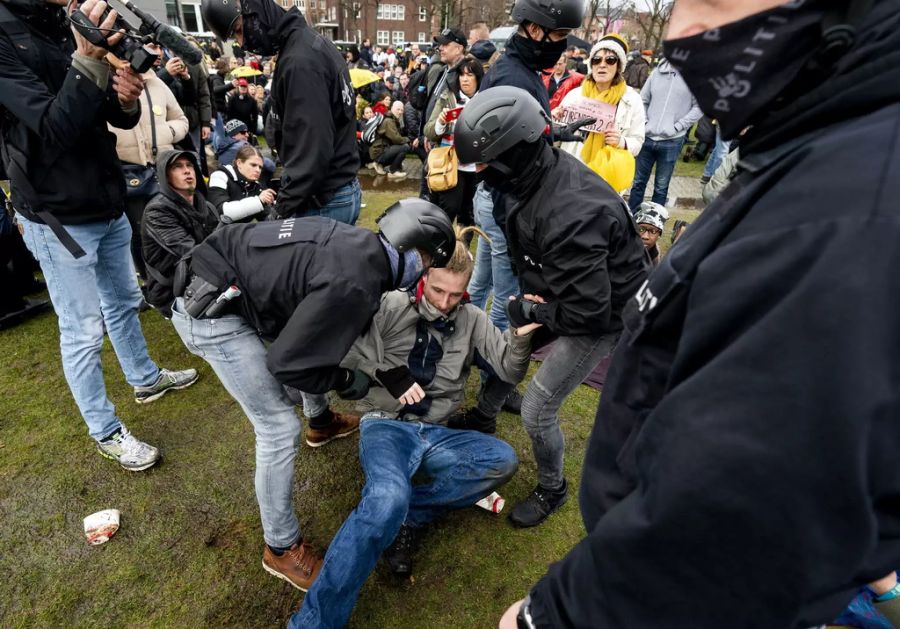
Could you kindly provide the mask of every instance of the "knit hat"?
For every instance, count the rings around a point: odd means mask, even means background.
[[[645,224],[650,225],[658,229],[662,232],[666,221],[669,217],[668,210],[663,206],[654,202],[642,202],[639,207],[638,212],[635,217],[636,224]]]
[[[248,132],[248,128],[246,124],[240,120],[236,119],[230,119],[225,124],[225,131],[229,137],[234,137],[237,133]]]
[[[609,50],[616,54],[619,61],[618,66],[618,73],[623,72],[627,62],[627,55],[629,48],[625,39],[619,34],[612,33],[607,35],[602,38],[592,47],[589,56],[591,61],[600,50]]]

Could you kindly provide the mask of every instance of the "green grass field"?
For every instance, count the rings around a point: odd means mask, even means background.
[[[164,461],[147,472],[129,473],[97,454],[62,376],[55,316],[50,313],[0,334],[0,388],[0,575],[0,627],[281,627],[301,602],[303,594],[261,570],[262,536],[253,488],[254,446],[252,428],[236,403],[226,393],[207,365],[187,352],[171,326],[154,311],[140,315],[152,357],[166,368],[198,368],[201,380],[189,390],[174,392],[147,406],[136,405],[107,339],[102,354],[109,394],[124,422],[142,439],[160,447]],[[469,628],[495,626],[502,612],[584,535],[576,498],[538,529],[514,530],[505,519],[474,507],[451,514],[424,534],[411,579],[397,580],[380,564],[363,589],[350,625],[359,628]],[[297,458],[295,503],[306,538],[323,550],[358,500],[362,483],[354,436],[314,451],[303,444]],[[582,385],[560,411],[567,442],[566,471],[576,497],[582,461],[598,401],[598,393]],[[519,473],[501,492],[510,505],[527,494],[536,482],[529,441],[517,417],[502,414],[497,435],[513,444],[521,460]],[[121,510],[121,531],[106,545],[90,548],[83,537],[82,518],[106,507]],[[361,224],[371,227],[381,211],[398,197],[397,192],[367,192]],[[693,220],[697,212],[675,212],[673,217]],[[469,382],[469,398],[474,397],[477,375]]]

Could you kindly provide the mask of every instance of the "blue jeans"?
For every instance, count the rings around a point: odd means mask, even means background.
[[[502,331],[508,327],[505,305],[509,297],[519,293],[519,285],[508,254],[506,237],[493,216],[493,203],[490,193],[484,188],[483,184],[479,184],[474,195],[474,210],[475,222],[491,239],[490,244],[480,237],[477,246],[474,270],[468,288],[471,303],[479,308],[485,309],[489,295],[493,292],[493,300],[489,318],[494,325]]]
[[[635,176],[629,198],[629,206],[634,214],[644,198],[645,192],[654,163],[656,167],[652,201],[666,206],[669,185],[675,165],[683,147],[685,136],[667,140],[655,140],[647,138],[636,160]]]
[[[619,338],[619,331],[595,336],[578,336],[560,337],[554,343],[551,350],[527,386],[522,402],[521,417],[527,433],[531,439],[533,451],[538,469],[538,483],[548,489],[557,489],[562,485],[564,477],[563,464],[565,442],[557,411],[571,392],[594,370],[601,360],[612,352]]]
[[[716,141],[714,150],[710,155],[705,166],[702,176],[705,178],[711,178],[721,163],[724,157],[728,154],[730,146],[730,142],[723,140],[718,126],[716,129]]]
[[[63,370],[71,392],[92,437],[98,441],[109,436],[122,426],[106,393],[101,364],[104,323],[127,382],[133,386],[147,386],[157,381],[160,371],[149,355],[138,317],[138,308],[142,299],[130,253],[131,228],[124,214],[116,220],[66,226],[68,232],[87,254],[76,260],[60,242],[48,226],[18,217],[24,229],[24,239],[28,248],[40,264],[58,320]]]
[[[256,330],[238,315],[228,315],[215,319],[195,319],[184,313],[183,299],[178,297],[172,307],[172,321],[177,332],[189,350],[210,365],[227,391],[241,406],[254,428],[256,439],[256,461],[255,484],[265,542],[276,548],[289,547],[300,538],[299,524],[292,503],[294,464],[302,425],[283,387],[269,372],[266,365],[266,347]],[[308,396],[304,395],[304,407],[314,415],[324,412],[328,402],[325,396]]]
[[[338,189],[330,201],[323,207],[316,209],[310,209],[302,214],[305,216],[324,216],[349,225],[355,225],[360,213],[362,201],[362,191],[358,180],[355,176],[351,182]]]
[[[305,598],[301,609],[291,617],[288,627],[310,629],[343,627],[349,619],[361,588],[383,551],[391,545],[402,524],[422,526],[447,510],[468,507],[510,479],[517,469],[517,459],[513,448],[497,438],[474,431],[451,429],[440,425],[394,420],[376,412],[365,415],[360,422],[359,456],[366,480],[360,502],[341,527],[329,547],[320,573]],[[428,477],[424,484],[413,484],[412,478],[418,471]]]

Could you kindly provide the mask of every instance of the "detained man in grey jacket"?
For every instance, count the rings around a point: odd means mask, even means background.
[[[344,523],[330,545],[320,573],[305,598],[301,609],[292,617],[288,627],[338,628],[346,625],[361,588],[383,551],[393,573],[406,575],[411,571],[412,532],[448,510],[468,507],[509,480],[517,469],[517,456],[510,445],[486,433],[446,426],[464,401],[465,386],[472,364],[487,362],[502,380],[515,384],[524,377],[529,363],[532,333],[541,324],[531,324],[504,332],[495,327],[483,310],[462,301],[474,264],[463,239],[473,226],[457,232],[456,251],[446,268],[428,270],[415,294],[396,291],[385,295],[368,331],[359,338],[341,365],[367,373],[374,383],[361,405],[359,455],[366,479],[360,502]],[[426,481],[413,483],[412,475],[424,476]]]
[[[681,152],[687,135],[693,125],[703,116],[696,100],[678,71],[665,59],[651,75],[640,92],[646,109],[645,143],[636,159],[635,175],[629,199],[629,207],[635,214],[643,199],[652,169],[656,165],[652,202],[665,206],[667,201],[669,184],[673,173],[675,164]]]

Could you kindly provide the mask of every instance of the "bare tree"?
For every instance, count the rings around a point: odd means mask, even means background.
[[[671,13],[672,5],[672,0],[644,0],[645,10],[634,12],[634,20],[643,37],[643,45],[654,50],[658,49]]]
[[[634,12],[634,4],[628,0],[588,0],[587,17],[583,27],[584,38],[591,42],[595,41],[610,31],[614,22],[623,18],[626,14]]]

